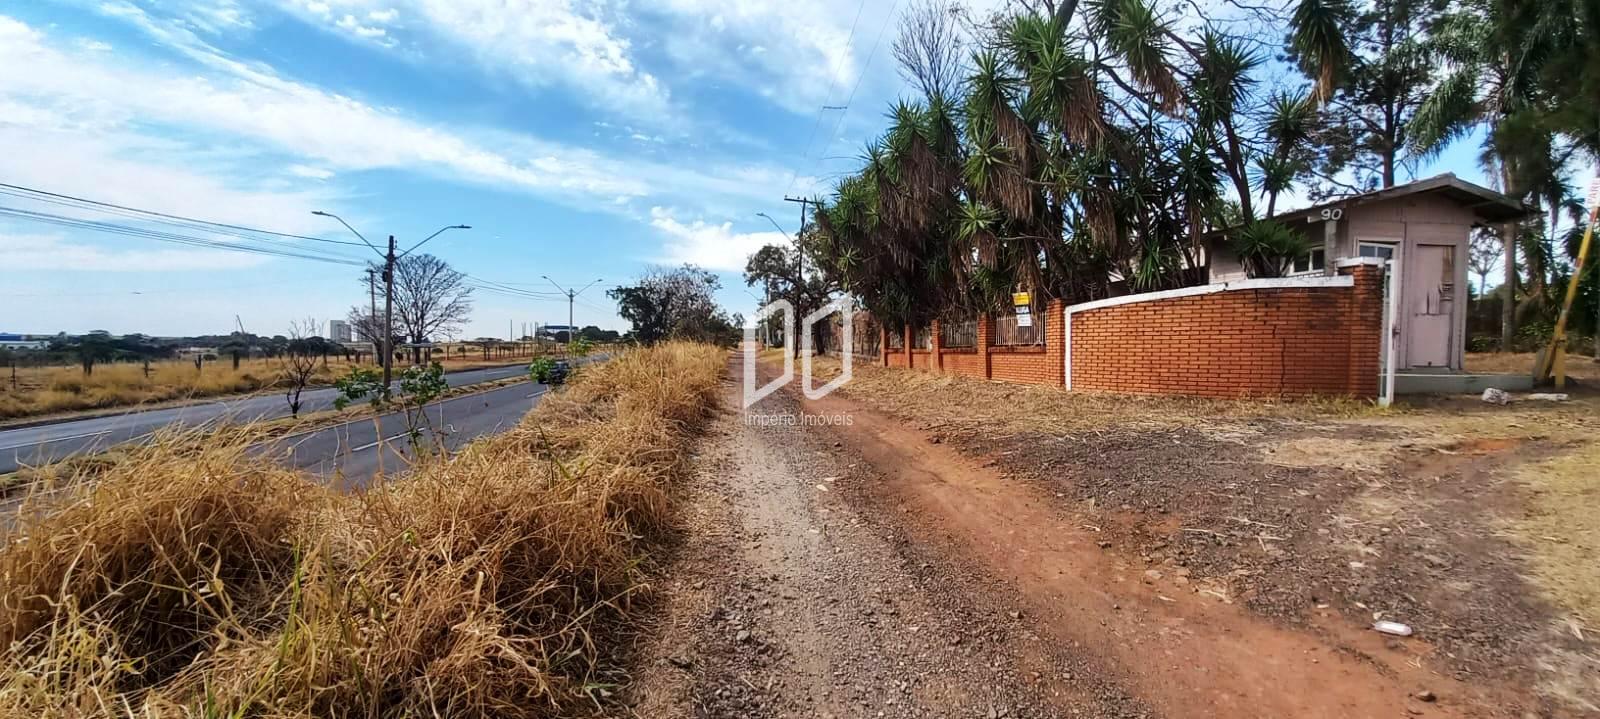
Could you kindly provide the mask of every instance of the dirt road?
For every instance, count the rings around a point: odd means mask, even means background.
[[[1309,628],[1274,622],[1191,580],[1184,566],[1156,564],[1107,540],[1101,527],[1080,524],[1060,499],[1033,483],[1010,480],[929,435],[835,395],[820,401],[799,401],[788,391],[719,419],[691,484],[686,533],[667,571],[656,641],[640,651],[630,708],[637,717],[764,717],[1403,717],[1524,716],[1516,692],[1484,682],[1466,684],[1443,674],[1423,640],[1390,641],[1329,611]],[[730,382],[728,406],[738,408],[738,387]]]

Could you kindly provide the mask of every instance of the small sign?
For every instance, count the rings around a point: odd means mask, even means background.
[[[1031,312],[1031,292],[1016,292],[1012,295],[1017,325],[1019,327],[1032,327]]]
[[[1592,212],[1600,207],[1600,176],[1591,180],[1588,196],[1588,209]]]

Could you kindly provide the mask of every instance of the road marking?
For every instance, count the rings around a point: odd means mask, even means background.
[[[379,440],[361,446],[348,449],[346,454],[352,454],[370,449],[386,442],[389,442],[399,438],[408,436],[409,432],[403,432],[393,436]]]
[[[109,429],[96,432],[86,433],[66,436],[0,447],[0,451],[20,448],[37,446],[69,440],[104,435],[113,431]]]

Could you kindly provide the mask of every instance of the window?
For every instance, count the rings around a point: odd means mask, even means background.
[[[1378,258],[1386,260],[1393,260],[1395,249],[1395,245],[1387,243],[1361,242],[1358,249],[1360,257]]]
[[[1325,250],[1321,248],[1311,250],[1307,253],[1295,258],[1292,265],[1291,274],[1300,274],[1319,273],[1325,270]]]

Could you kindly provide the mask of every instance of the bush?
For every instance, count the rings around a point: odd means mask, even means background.
[[[683,471],[698,424],[715,408],[726,353],[703,345],[665,344],[596,366],[506,434],[475,443],[449,461],[419,464],[407,478],[354,496],[334,493],[245,449],[244,440],[227,447],[169,437],[60,491],[30,496],[0,555],[0,716],[142,715],[395,717],[412,716],[554,717],[590,704],[608,679],[600,664],[645,585],[644,554],[671,510],[668,483]]]

